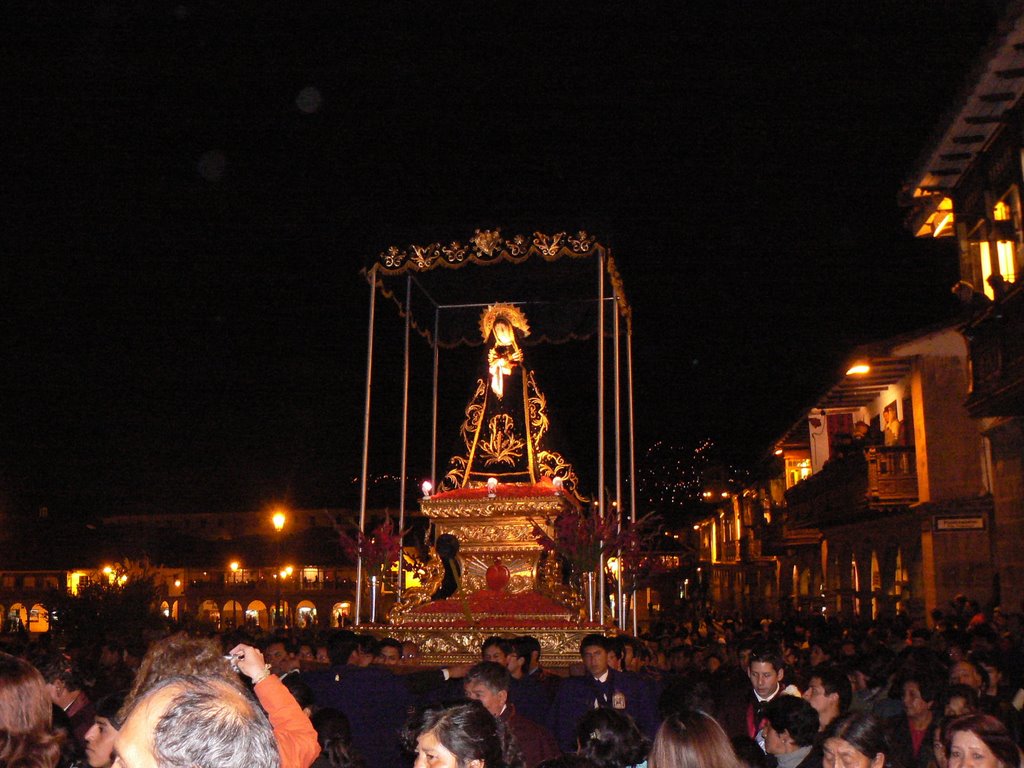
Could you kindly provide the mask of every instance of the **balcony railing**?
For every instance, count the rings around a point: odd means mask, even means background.
[[[868,487],[867,491],[869,502],[881,504],[891,504],[912,503],[918,499],[918,489],[916,471],[916,454],[913,447],[873,447],[865,450],[868,472]]]
[[[740,555],[739,540],[725,541],[723,544],[722,560],[729,561],[738,560]]]
[[[1024,396],[1024,286],[1014,285],[1003,300],[999,301],[966,326],[963,334],[969,339],[972,371],[972,392],[967,402],[967,408],[973,417],[1019,415],[1021,401]]]
[[[875,447],[854,451],[845,457],[831,460],[818,472],[786,491],[787,508],[787,525],[812,526],[824,523],[845,521],[861,512],[914,503],[918,498],[915,451],[913,446]]]

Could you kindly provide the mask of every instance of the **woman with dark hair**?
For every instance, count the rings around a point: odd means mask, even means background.
[[[977,713],[980,708],[978,690],[964,684],[953,684],[946,688],[942,697],[941,712],[947,719],[951,719]]]
[[[724,731],[717,721],[705,713],[697,711],[683,711],[670,714],[659,728],[648,757],[648,768],[740,768],[740,764]]]
[[[900,768],[899,763],[891,758],[889,745],[882,723],[871,713],[853,713],[839,719],[829,727],[824,744],[823,768],[885,768]]]
[[[336,708],[322,708],[312,715],[311,721],[317,733],[322,752],[311,768],[364,768],[365,763],[351,744],[352,739],[350,725],[346,716]]]
[[[114,741],[123,723],[119,718],[119,712],[123,704],[126,692],[115,692],[102,697],[95,704],[94,722],[85,735],[85,753],[88,764],[91,768],[110,768],[113,762],[113,751]]]
[[[811,704],[803,699],[793,696],[780,696],[768,703],[765,712],[767,722],[764,729],[765,751],[775,756],[779,768],[809,768],[814,765],[821,765],[821,755],[814,747],[820,722],[818,714]]]
[[[994,716],[983,714],[975,714],[959,718],[949,723],[946,729],[946,742],[948,758],[948,768],[1021,768],[1022,762],[1021,753],[1004,724]]]
[[[61,739],[52,732],[53,705],[42,676],[30,663],[0,651],[0,766],[7,768],[55,768],[61,756]]]
[[[414,768],[524,768],[522,757],[501,720],[493,717],[479,701],[471,701],[442,708],[429,709],[408,726],[405,733],[405,743],[416,755]]]
[[[592,761],[600,768],[629,768],[645,762],[650,744],[630,716],[613,709],[600,708],[587,711],[579,721],[576,730],[578,749],[578,754]]]

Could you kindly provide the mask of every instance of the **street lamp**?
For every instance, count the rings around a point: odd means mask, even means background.
[[[281,556],[281,533],[286,522],[286,515],[282,512],[277,510],[272,517],[272,523],[278,535],[276,537],[276,558],[275,567],[279,567]],[[282,611],[281,576],[276,576],[276,595],[275,626],[279,626],[283,624],[282,617]]]
[[[232,616],[233,628],[237,628],[237,611],[238,603],[233,590],[231,599],[232,605]],[[240,566],[237,561],[233,561],[228,565],[232,573],[232,581],[233,585],[237,586],[237,573]]]

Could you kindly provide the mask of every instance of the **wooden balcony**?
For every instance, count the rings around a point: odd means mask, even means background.
[[[787,503],[786,526],[817,527],[824,524],[846,522],[866,513],[882,511],[893,506],[903,506],[917,502],[916,454],[913,447],[873,447],[854,451],[845,457],[827,462],[821,470],[788,490],[785,495]]]
[[[1013,286],[1004,298],[970,321],[962,331],[969,342],[972,371],[972,391],[965,406],[974,418],[1024,415],[1024,283]]]
[[[916,470],[916,454],[913,447],[872,447],[865,451],[868,474],[867,496],[870,504],[882,505],[905,504],[916,502],[918,498],[918,488]]]

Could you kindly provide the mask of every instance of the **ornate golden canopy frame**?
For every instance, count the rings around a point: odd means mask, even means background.
[[[498,264],[521,265],[523,269],[536,269],[540,286],[545,265],[564,259],[593,261],[594,279],[582,293],[581,300],[597,303],[595,339],[597,350],[595,425],[597,448],[597,476],[592,485],[601,492],[593,494],[593,502],[603,509],[614,501],[618,510],[628,510],[632,519],[636,520],[635,459],[633,432],[632,311],[626,299],[622,281],[610,251],[586,232],[504,236],[500,230],[478,230],[464,241],[386,248],[364,272],[370,287],[363,444],[359,517],[360,530],[365,530],[373,383],[376,301],[378,294],[397,306],[405,322],[400,484],[399,529],[405,528],[409,417],[410,338],[413,331],[426,338],[433,348],[433,409],[431,482],[437,482],[437,399],[439,372],[439,329],[443,311],[461,305],[433,302],[433,328],[413,318],[411,308],[414,275],[446,269],[454,274]],[[363,563],[358,561],[354,623],[361,622]],[[626,630],[628,620],[620,586],[615,623]],[[612,367],[613,376],[611,420],[607,418],[606,388],[607,368]],[[503,302],[514,303],[522,297],[496,295],[488,298],[488,304]],[[600,623],[605,624],[604,579],[600,580]],[[403,563],[399,563],[397,598],[402,603]],[[623,499],[623,482],[628,464],[630,499]],[[404,277],[405,290],[404,302],[401,297],[400,279]],[[626,373],[626,387],[621,384],[623,368]],[[379,436],[392,443],[395,435]],[[609,432],[613,448],[608,450]],[[628,456],[622,455],[628,442]]]

